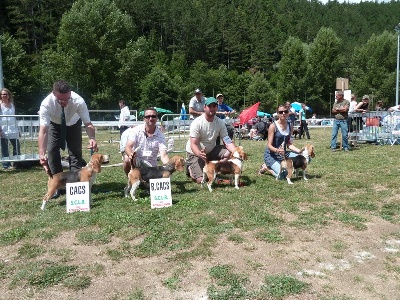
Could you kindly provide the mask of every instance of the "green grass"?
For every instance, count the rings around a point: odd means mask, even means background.
[[[126,180],[121,167],[103,168],[93,188],[93,201],[90,213],[66,213],[65,196],[49,202],[44,212],[40,210],[41,200],[46,191],[46,175],[39,166],[26,170],[0,171],[0,248],[6,250],[15,247],[14,265],[0,261],[0,279],[7,288],[14,289],[18,286],[43,289],[60,284],[70,290],[83,290],[104,275],[104,265],[76,264],[73,260],[77,250],[72,250],[73,245],[84,247],[103,247],[99,255],[113,263],[136,258],[156,258],[168,253],[168,262],[176,262],[177,268],[163,278],[163,285],[172,291],[179,291],[191,261],[211,258],[219,240],[224,237],[232,243],[252,252],[251,239],[270,245],[290,243],[285,233],[287,229],[300,232],[318,230],[337,224],[350,231],[364,231],[376,218],[400,225],[400,205],[398,199],[398,146],[363,145],[349,153],[339,152],[332,153],[329,149],[330,129],[312,129],[311,133],[317,154],[308,168],[309,182],[304,182],[300,177],[293,180],[294,184],[290,186],[284,181],[277,181],[269,175],[257,176],[266,142],[240,141],[249,155],[249,159],[245,164],[243,179],[244,187],[238,190],[223,184],[215,185],[213,193],[189,180],[183,172],[174,174],[172,180],[173,207],[155,210],[150,209],[149,194],[144,190],[139,190],[137,203],[122,195]],[[282,299],[288,295],[306,292],[308,285],[286,274],[273,274],[265,280],[263,287],[259,289],[249,285],[249,274],[230,265],[217,265],[209,270],[208,278],[212,283],[207,287],[209,299],[261,299],[265,292],[272,299]],[[100,152],[110,154],[111,163],[121,162],[117,144],[108,144],[108,132],[99,132]],[[118,298],[133,299],[147,299],[146,290],[141,287]],[[57,249],[48,249],[46,244],[65,235],[70,236],[70,242]],[[338,255],[348,248],[339,235],[331,248]],[[399,268],[396,262],[388,261],[387,269],[399,275]],[[325,299],[347,299],[342,296],[328,293]],[[183,149],[184,141],[175,141],[175,148]],[[255,261],[250,264],[259,268],[259,262]],[[298,141],[294,141],[297,146],[303,145]],[[90,153],[84,153],[87,160]]]

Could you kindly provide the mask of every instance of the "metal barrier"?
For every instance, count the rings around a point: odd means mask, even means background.
[[[1,156],[0,162],[4,163],[8,162],[27,161],[35,161],[39,160],[38,149],[38,142],[37,142],[39,130],[39,115],[9,115],[5,116],[0,116],[0,125],[9,128],[16,128],[18,132],[16,132],[20,145],[19,149],[14,149],[9,141],[7,145],[9,155],[16,151],[16,155],[10,155],[6,157]]]
[[[172,152],[186,152],[186,144],[189,138],[190,125],[194,119],[190,119],[191,114],[180,115],[182,114],[166,114],[161,117],[160,122],[160,126],[161,130],[164,134],[167,141],[169,150],[173,148]]]
[[[360,142],[366,142],[375,143],[383,145],[388,144],[392,145],[400,143],[400,112],[374,111],[363,113],[353,113],[348,117],[351,117],[351,122],[349,130],[349,141],[356,145]]]

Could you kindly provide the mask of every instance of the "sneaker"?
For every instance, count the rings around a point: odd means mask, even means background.
[[[347,148],[345,148],[344,151],[347,152],[350,150]]]
[[[281,180],[286,179],[286,178],[288,174],[287,170],[283,170],[279,175],[278,173],[278,179]]]
[[[331,152],[336,152],[336,149],[332,148],[331,147]]]

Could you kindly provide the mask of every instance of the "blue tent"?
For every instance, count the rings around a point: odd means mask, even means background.
[[[265,112],[257,111],[257,116],[262,117],[269,117],[272,115],[270,114]]]
[[[301,109],[302,108],[301,103],[297,102],[292,102],[294,103],[291,103],[292,108],[295,109],[296,112],[299,112]],[[312,112],[312,108],[310,108],[310,107],[306,105],[307,111]]]

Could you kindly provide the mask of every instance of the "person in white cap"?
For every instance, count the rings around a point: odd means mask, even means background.
[[[203,95],[202,91],[198,88],[196,88],[195,91],[194,96],[190,99],[189,106],[189,114],[190,114],[194,117],[192,118],[196,118],[201,115],[204,111],[205,98]]]

